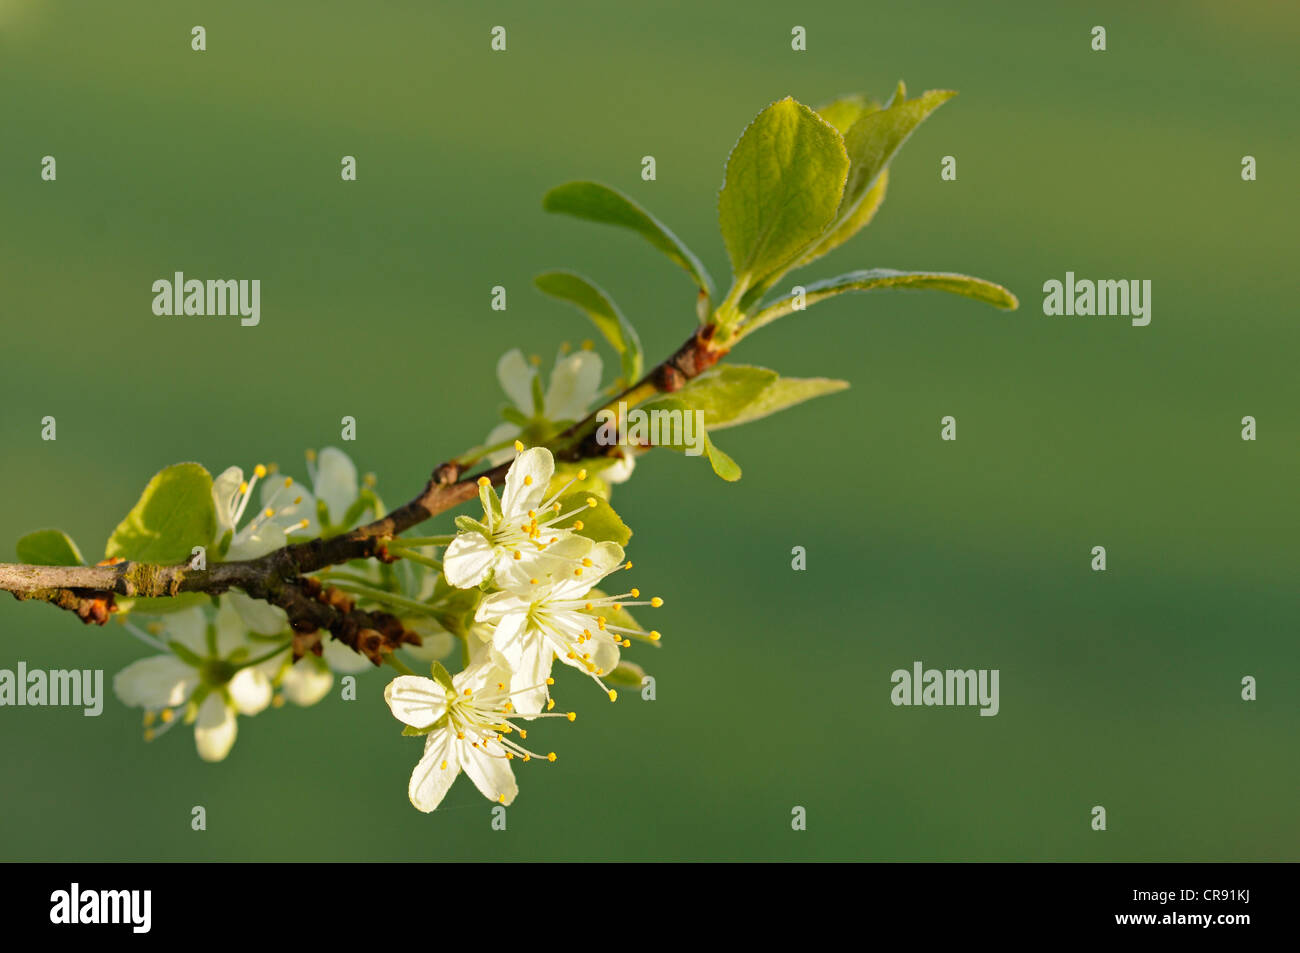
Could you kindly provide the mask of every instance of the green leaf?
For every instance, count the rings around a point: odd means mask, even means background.
[[[738,464],[733,459],[714,444],[706,433],[705,438],[705,450],[715,474],[729,482],[734,482],[741,479],[742,471]]]
[[[830,251],[846,242],[870,223],[883,203],[887,191],[889,174],[888,169],[884,169],[854,209],[843,218],[838,220],[828,231],[827,235],[819,242],[798,262],[796,267],[802,267],[821,257]]]
[[[154,476],[136,504],[114,531],[106,546],[106,557],[169,565],[189,560],[193,546],[211,544],[218,527],[212,492],[212,478],[206,469],[196,463],[182,463],[164,469]]]
[[[887,182],[887,167],[894,156],[918,126],[941,105],[957,94],[953,90],[931,90],[912,100],[905,100],[906,89],[901,82],[890,104],[884,110],[864,111],[844,134],[850,165],[842,200],[833,225],[824,238],[801,259],[800,266],[808,263],[842,244],[868,224],[883,201]]]
[[[931,90],[912,100],[899,101],[883,110],[867,113],[857,120],[845,136],[845,147],[851,160],[838,217],[842,221],[867,192],[875,180],[918,126],[941,105],[957,94],[951,90]]]
[[[620,661],[613,670],[603,676],[603,680],[609,685],[619,688],[640,689],[646,676],[644,669],[639,665],[626,661]]]
[[[777,372],[763,368],[736,364],[721,364],[704,372],[670,395],[649,401],[639,408],[646,411],[699,410],[703,412],[705,426],[711,430],[723,426],[740,414],[772,384],[779,378]]]
[[[847,381],[823,378],[792,378],[782,377],[770,384],[756,399],[752,401],[737,415],[722,424],[716,424],[710,429],[715,430],[742,425],[767,416],[814,398],[846,389],[850,386]]]
[[[620,357],[622,373],[626,386],[630,386],[640,379],[643,367],[643,353],[637,333],[610,298],[596,285],[579,275],[569,272],[551,272],[536,276],[534,282],[542,292],[575,305],[587,315]]]
[[[684,419],[698,409],[688,402],[692,397],[688,393],[685,401],[680,396],[687,393],[686,387],[670,396],[657,399],[641,406],[637,410],[652,410],[670,413],[677,412],[682,414],[681,442],[663,442],[652,445],[691,456],[700,455],[708,457],[715,473],[724,479],[730,481],[738,480],[741,475],[740,467],[726,454],[714,445],[708,435],[707,426],[693,431],[693,440],[686,440]],[[730,416],[735,415],[734,405],[719,399],[716,403],[720,413],[724,411]],[[726,365],[745,371],[765,371],[760,368]],[[630,424],[629,435],[634,438],[639,436]],[[705,395],[701,398],[702,402],[711,399],[712,395]],[[662,440],[664,425],[661,421],[659,425]],[[774,380],[776,372],[766,371]]]
[[[431,663],[431,674],[433,679],[448,690],[454,692],[455,689],[452,677],[445,667],[438,660]]]
[[[898,289],[937,290],[973,298],[1003,309],[1014,310],[1019,306],[1015,295],[1003,286],[981,279],[954,273],[928,272],[906,272],[887,269],[872,269],[853,272],[810,284],[805,287],[804,303],[805,307],[842,293]],[[742,329],[742,337],[794,311],[796,296],[792,293],[774,301],[755,315]]]
[[[765,108],[743,133],[728,159],[719,202],[720,226],[736,279],[728,300],[735,304],[752,287],[777,280],[818,239],[837,215],[850,165],[843,138],[833,126],[805,106],[788,97]]]
[[[476,532],[482,535],[486,536],[490,535],[488,527],[483,523],[478,521],[467,515],[462,514],[455,517],[454,522],[460,532]]]
[[[614,510],[608,500],[594,494],[580,493],[569,493],[559,499],[560,512],[571,514],[553,525],[569,529],[596,542],[611,541],[625,547],[633,534]],[[573,529],[576,521],[583,523],[582,529]],[[587,504],[593,499],[597,504],[594,508]]]
[[[698,258],[666,226],[628,197],[613,189],[598,183],[587,181],[576,181],[559,186],[549,191],[543,199],[543,208],[547,211],[567,214],[598,223],[616,225],[635,231],[687,271],[705,295],[712,296],[712,281]]]
[[[711,432],[751,422],[815,397],[845,389],[849,386],[845,381],[817,378],[804,379],[779,377],[775,371],[745,365],[723,364],[707,371],[670,396],[643,404],[643,409],[672,409],[676,406],[704,410],[707,430]]]
[[[80,566],[85,564],[77,545],[67,534],[55,529],[45,529],[26,534],[16,542],[16,551],[19,562],[34,565],[63,566]]]
[[[860,94],[851,94],[816,108],[816,112],[839,131],[844,136],[857,120],[867,113],[877,111],[881,108],[878,103]]]

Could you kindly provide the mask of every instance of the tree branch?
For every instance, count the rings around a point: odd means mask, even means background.
[[[459,465],[451,461],[436,468],[420,495],[382,518],[343,534],[288,545],[256,559],[220,563],[201,571],[186,564],[162,565],[125,561],[88,567],[0,564],[0,591],[8,591],[20,600],[41,600],[76,613],[85,623],[103,625],[114,608],[114,597],[169,598],[188,593],[219,595],[233,588],[285,610],[295,634],[294,655],[320,650],[318,631],[323,630],[380,665],[383,655],[404,644],[419,644],[419,638],[388,613],[356,609],[352,600],[333,589],[325,589],[309,574],[356,559],[386,558],[385,541],[478,495],[477,483],[484,476],[494,484],[502,483],[510,463],[503,463],[480,474],[462,477]],[[620,401],[636,404],[657,393],[671,393],[714,364],[727,352],[712,343],[712,326],[701,327],[667,359],[600,409],[615,409]],[[558,460],[576,461],[610,454],[614,449],[596,441],[598,410],[550,440],[547,445]]]

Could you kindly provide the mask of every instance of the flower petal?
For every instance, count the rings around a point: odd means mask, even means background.
[[[173,655],[167,654],[142,659],[129,665],[114,675],[113,686],[114,692],[125,705],[155,710],[174,707],[183,703],[193,691],[199,680],[197,671]]]
[[[404,649],[415,658],[429,662],[446,657],[454,648],[454,637],[445,628],[426,615],[416,618],[403,620],[403,624],[421,637],[423,643],[419,646],[405,645]]]
[[[238,647],[245,631],[250,630],[262,635],[276,635],[286,631],[288,624],[287,616],[283,610],[264,601],[252,598],[239,591],[231,590],[223,601],[223,608],[228,601],[235,615],[233,620],[227,619],[228,632],[223,636],[221,624],[221,612],[218,613],[218,628],[219,646],[230,643],[230,636],[236,631],[234,622],[238,621],[238,634],[233,646]]]
[[[504,353],[499,360],[496,369],[498,380],[504,392],[520,411],[529,416],[533,414],[532,380],[537,372],[528,363],[522,352],[518,348]]]
[[[602,360],[595,351],[581,350],[556,362],[544,400],[546,419],[553,421],[578,419],[585,416],[588,407],[595,398],[599,388],[602,371]]]
[[[512,670],[517,671],[521,668],[524,659],[528,652],[536,649],[535,643],[541,642],[541,636],[529,626],[527,613],[508,613],[499,617],[493,635],[492,647],[501,655]]]
[[[625,482],[631,477],[636,465],[636,457],[634,453],[625,451],[623,456],[615,463],[602,469],[598,475],[609,484],[617,484]]]
[[[507,805],[513,801],[518,792],[517,785],[503,746],[493,741],[480,744],[478,748],[471,747],[467,742],[459,742],[463,769],[483,795],[492,801]]]
[[[460,771],[457,746],[451,743],[452,735],[450,731],[436,731],[427,736],[424,753],[412,773],[408,789],[410,801],[418,810],[428,813],[438,807]]]
[[[213,482],[212,492],[217,518],[217,529],[215,540],[219,543],[227,531],[233,532],[233,522],[235,498],[243,481],[243,472],[239,467],[233,466],[223,471]]]
[[[322,656],[329,669],[344,674],[354,674],[373,668],[373,663],[364,655],[356,651],[329,635],[325,635],[322,642]]]
[[[485,446],[493,446],[504,442],[511,438],[516,436],[521,432],[518,426],[509,422],[502,422],[492,429],[484,440]],[[495,466],[512,459],[515,453],[512,447],[507,447],[490,453],[487,457],[488,462]]]
[[[336,526],[342,522],[348,510],[358,498],[359,490],[357,467],[344,451],[334,447],[326,447],[319,452],[314,488],[316,498],[324,502],[327,506],[330,522]]]
[[[509,522],[525,516],[529,510],[536,509],[544,498],[554,472],[554,461],[551,452],[543,447],[535,447],[520,453],[507,472],[501,501],[503,518]]]
[[[447,712],[447,688],[431,679],[418,676],[398,676],[385,687],[384,698],[394,716],[405,724],[421,729],[430,727]]]
[[[195,730],[196,747],[199,755],[205,761],[214,762],[223,760],[228,754],[236,740],[237,728],[235,712],[229,707],[218,692],[212,692],[204,701],[199,709]]]
[[[286,698],[296,705],[306,707],[316,704],[329,692],[333,684],[333,674],[326,665],[310,653],[291,666],[285,674],[280,685]]]
[[[164,630],[163,637],[165,641],[176,641],[200,657],[206,657],[209,653],[206,636],[208,623],[208,617],[201,607],[198,606],[168,614],[163,622]]]
[[[481,533],[474,531],[459,534],[447,548],[444,557],[444,570],[448,583],[457,588],[470,588],[479,584],[486,578],[494,563],[496,552],[490,541]]]
[[[242,669],[233,676],[228,685],[228,690],[233,704],[238,713],[249,716],[261,713],[270,703],[273,692],[271,682],[266,673],[255,667]]]

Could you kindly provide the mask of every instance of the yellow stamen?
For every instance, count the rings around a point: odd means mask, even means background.
[[[651,606],[655,608],[662,607],[663,603],[662,598],[656,596],[651,599]]]
[[[267,470],[265,466],[259,463],[254,467],[254,474],[258,479],[264,478],[267,474]]]

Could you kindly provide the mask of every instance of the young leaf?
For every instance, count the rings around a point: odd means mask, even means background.
[[[596,285],[579,275],[569,272],[550,272],[536,276],[534,282],[541,291],[555,298],[571,303],[584,312],[619,355],[624,380],[629,387],[641,378],[643,366],[643,353],[637,333],[610,298]]]
[[[640,407],[647,412],[680,409],[687,413],[696,410],[702,411],[705,426],[709,429],[716,429],[739,415],[778,378],[777,372],[758,367],[732,364],[721,364],[703,373],[670,395],[649,401]]]
[[[85,564],[77,545],[67,534],[55,529],[46,529],[27,534],[20,538],[16,544],[17,557],[20,563],[35,565],[64,566],[79,566]]]
[[[1004,309],[1013,310],[1018,307],[1018,301],[1014,294],[1003,286],[981,279],[954,273],[924,272],[906,272],[887,269],[873,269],[853,272],[810,284],[805,289],[805,307],[827,298],[849,292],[861,292],[892,289],[937,290],[973,298]],[[744,328],[742,334],[747,334],[793,311],[794,296],[788,295],[775,301],[758,313]]]
[[[217,530],[216,514],[212,491],[212,478],[206,469],[195,463],[183,463],[165,468],[153,477],[136,504],[114,531],[106,546],[106,558],[119,557],[135,561],[165,564],[179,563],[188,560],[195,545],[210,545]]]
[[[604,676],[604,682],[619,688],[641,689],[646,673],[642,667],[632,662],[621,660],[614,669]]]
[[[742,425],[767,416],[814,398],[846,389],[849,385],[847,381],[822,378],[792,378],[782,377],[770,384],[758,397],[747,404],[739,414],[720,424],[716,423],[709,429],[715,430]]]
[[[742,471],[738,464],[733,459],[714,444],[706,433],[705,438],[705,450],[715,474],[729,482],[734,482],[741,479]]]
[[[835,222],[825,235],[794,267],[802,267],[821,257],[844,243],[868,225],[874,218],[885,198],[888,186],[889,172],[887,168],[881,170],[874,183],[861,198],[856,207],[848,214]]]
[[[865,96],[857,93],[833,101],[817,108],[816,112],[839,131],[844,136],[856,121],[866,114],[880,109],[879,104]]]
[[[911,134],[930,114],[957,93],[949,90],[931,90],[912,100],[906,100],[902,83],[886,109],[864,112],[844,134],[850,165],[843,196],[834,224],[823,239],[802,258],[799,265],[807,264],[842,244],[868,224],[884,199],[889,163]]]
[[[433,679],[449,691],[455,691],[455,687],[453,682],[452,677],[445,667],[440,662],[435,660],[431,664],[431,675]]]
[[[702,427],[694,431],[694,439],[680,442],[661,442],[656,446],[682,453],[688,456],[703,455],[708,458],[715,473],[723,479],[733,482],[741,478],[741,470],[734,460],[714,445],[708,435],[707,429]],[[685,387],[674,394],[643,405],[638,409],[681,413],[683,422],[682,436],[685,437],[685,421],[697,409],[686,400],[680,399],[680,395],[686,393]],[[720,401],[717,406],[724,409],[733,406]],[[741,368],[741,370],[764,371],[758,368]],[[765,372],[775,377],[775,372]]]
[[[572,514],[554,525],[571,530],[596,542],[611,541],[625,547],[632,536],[632,531],[615,512],[607,499],[584,493],[569,493],[559,499],[560,512]],[[583,524],[581,530],[573,528],[578,520]],[[588,505],[588,500],[594,500],[597,504],[594,508]]]
[[[587,181],[575,181],[553,188],[544,196],[543,207],[546,211],[567,214],[594,222],[621,226],[635,231],[687,271],[702,291],[711,298],[713,291],[711,278],[698,258],[662,223],[632,200],[616,190],[598,183]]]
[[[729,301],[738,302],[747,290],[761,283],[774,281],[815,242],[837,215],[850,165],[843,138],[834,127],[805,106],[788,97],[765,108],[743,133],[728,159],[719,202],[720,226],[736,278]]]

